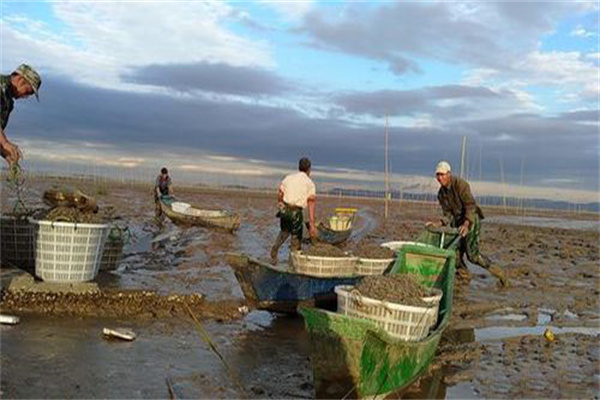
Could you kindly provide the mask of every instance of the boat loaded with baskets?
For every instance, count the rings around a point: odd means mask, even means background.
[[[451,240],[448,250],[420,243],[402,245],[390,274],[407,274],[414,277],[424,286],[442,291],[421,299],[428,305],[417,307],[372,299],[353,292],[349,286],[338,286],[335,290],[338,294],[338,313],[312,307],[301,307],[300,312],[304,317],[310,345],[310,352],[315,390],[318,398],[345,398],[349,396],[361,398],[382,398],[405,388],[426,372],[434,356],[443,332],[448,324],[451,314],[456,255],[455,251],[457,240]],[[439,232],[419,237],[433,243],[439,242]]]
[[[227,260],[234,270],[235,275],[247,300],[251,301],[257,308],[274,311],[297,312],[297,305],[303,305],[312,304],[327,308],[335,308],[335,295],[334,288],[339,285],[351,285],[357,283],[364,275],[382,275],[393,259],[363,259],[337,249],[341,254],[337,256],[320,256],[308,254],[303,251],[293,251],[290,255],[289,265],[272,266],[243,254],[227,254]]]
[[[330,244],[335,245],[343,243],[349,238],[353,230],[355,217],[357,209],[353,208],[336,208],[333,215],[328,218],[327,223],[322,222],[317,225],[317,230],[318,234],[317,237],[319,241]]]
[[[232,268],[246,299],[251,302],[256,308],[282,312],[291,312],[295,313],[299,305],[312,305],[329,308],[332,304],[335,305],[335,299],[334,288],[338,285],[350,285],[356,283],[360,277],[353,274],[342,276],[313,276],[291,271],[287,267],[272,266],[242,254],[227,254],[227,260]]]
[[[189,204],[181,202],[177,202],[172,196],[161,196],[160,203],[162,212],[172,221],[177,224],[186,225],[194,225],[213,228],[218,228],[233,232],[239,228],[241,221],[240,216],[224,210],[215,210],[199,209],[194,207]]]

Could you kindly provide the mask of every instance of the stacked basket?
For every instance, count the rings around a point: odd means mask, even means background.
[[[353,290],[353,286],[340,285],[335,287],[338,301],[338,313],[355,317],[369,319],[393,336],[408,341],[417,341],[426,337],[430,328],[437,322],[439,304],[443,293],[438,289],[433,289],[433,296],[421,298],[428,306],[411,306],[382,301],[361,295],[358,291]]]
[[[0,262],[23,268],[33,268],[35,263],[34,258],[34,252],[33,239],[34,227],[27,219],[2,216],[0,219]]]
[[[99,270],[102,271],[111,271],[117,268],[122,258],[124,245],[125,244],[124,231],[120,228],[115,226],[110,229],[101,258]]]
[[[354,275],[357,267],[358,257],[351,256],[343,257],[333,257],[311,256],[305,254],[301,251],[293,251],[290,255],[292,272],[318,277],[337,277],[350,276]]]
[[[395,258],[385,259],[377,259],[363,258],[359,258],[357,265],[357,271],[356,271],[358,275],[382,275],[387,268],[395,262]]]
[[[37,228],[37,234],[34,234],[35,262],[35,274],[44,281],[57,282],[81,282],[93,280],[98,272],[101,257],[107,237],[109,225],[105,224],[93,224],[29,220]]]

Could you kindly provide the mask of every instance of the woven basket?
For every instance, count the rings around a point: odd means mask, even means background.
[[[411,306],[382,301],[363,296],[357,291],[353,290],[353,286],[341,285],[334,288],[338,301],[338,313],[370,320],[374,322],[394,337],[409,341],[417,341],[426,337],[430,329],[437,322],[439,305],[442,295],[441,290],[434,289],[436,295],[429,297],[423,297],[424,301],[429,304],[427,307]]]
[[[302,251],[293,251],[290,256],[292,272],[307,275],[319,277],[336,277],[351,276],[355,274],[358,261],[358,257],[351,256],[343,257],[331,257],[311,256],[303,254]]]
[[[0,216],[0,262],[4,264],[27,269],[32,269],[35,264],[33,238],[35,226],[30,223],[28,219],[23,219],[6,216]]]
[[[385,259],[377,259],[359,258],[357,265],[357,275],[382,275],[387,268],[395,262],[395,258]]]

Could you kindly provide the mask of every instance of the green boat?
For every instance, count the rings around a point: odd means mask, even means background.
[[[310,356],[313,369],[313,378],[317,398],[383,398],[406,388],[426,372],[436,352],[442,333],[447,326],[451,316],[456,254],[454,250],[446,250],[428,246],[405,246],[399,251],[397,261],[390,273],[400,273],[415,274],[424,285],[441,289],[443,294],[439,307],[438,320],[427,336],[419,341],[405,341],[392,336],[370,320],[352,317],[311,307],[302,307],[299,312],[304,316],[310,344]]]

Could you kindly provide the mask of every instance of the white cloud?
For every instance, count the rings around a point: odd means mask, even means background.
[[[232,11],[227,4],[219,2],[179,2],[167,4],[163,2],[59,2],[51,4],[55,15],[65,26],[64,34],[58,35],[42,24],[31,24],[37,28],[33,31],[24,28],[23,16],[4,18],[2,22],[3,51],[2,63],[9,66],[21,64],[26,53],[28,62],[44,71],[52,71],[70,75],[75,79],[88,84],[106,87],[121,87],[119,76],[131,68],[151,64],[207,62],[221,62],[236,66],[258,66],[270,68],[274,66],[267,43],[253,41],[236,35],[223,26]]]
[[[596,36],[596,33],[594,32],[589,31],[584,28],[580,26],[579,26],[570,32],[570,36],[578,37],[583,38],[590,38]]]
[[[262,0],[261,3],[266,5],[276,10],[282,17],[291,21],[299,22],[308,12],[312,10],[315,3],[313,0],[282,1],[272,0]]]

